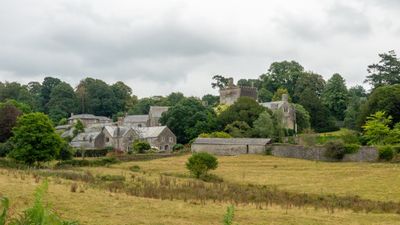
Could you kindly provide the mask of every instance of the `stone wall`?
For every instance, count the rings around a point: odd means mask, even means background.
[[[308,160],[329,161],[336,161],[335,159],[331,159],[326,157],[325,156],[326,149],[322,146],[318,146],[308,147],[297,145],[275,145],[271,147],[271,154],[275,156],[282,157],[304,159]],[[346,154],[342,161],[349,162],[373,162],[378,160],[378,152],[376,148],[362,146],[356,153],[352,154]]]

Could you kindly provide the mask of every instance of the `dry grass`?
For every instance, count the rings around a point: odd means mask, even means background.
[[[150,224],[154,225],[159,224],[164,224],[187,225],[192,224],[203,225],[222,224],[222,219],[227,205],[216,203],[212,204],[208,203],[204,205],[192,202],[160,200],[133,197],[122,194],[111,194],[105,191],[101,191],[97,189],[89,189],[84,193],[73,193],[69,191],[69,186],[66,181],[64,184],[58,184],[51,182],[49,186],[49,192],[46,198],[63,218],[79,220],[81,224],[95,225],[99,224],[106,225]],[[337,212],[333,214],[329,214],[322,210],[316,211],[313,209],[291,209],[287,211],[278,207],[269,207],[268,210],[259,210],[254,207],[240,206],[236,207],[235,218],[235,223],[248,225],[255,224],[306,224],[310,225],[325,224],[400,224],[400,216],[393,214],[371,214],[353,213],[345,211]],[[32,201],[34,189],[37,185],[32,177],[22,180],[19,175],[0,173],[0,194],[9,196],[14,209],[23,209]],[[15,215],[18,211],[12,210]]]
[[[400,188],[395,188],[400,185],[400,164],[378,163],[338,163],[316,162],[303,160],[257,155],[244,155],[240,156],[219,157],[219,168],[214,173],[221,177],[226,181],[245,184],[276,185],[278,189],[303,193],[324,194],[336,194],[341,196],[356,195],[366,199],[386,201],[400,201]],[[134,164],[140,166],[142,170],[152,174],[165,173],[188,174],[184,166],[188,156],[180,156],[182,157],[168,158],[144,162],[139,162],[125,163],[107,168],[100,168],[99,172],[104,172],[121,173]]]
[[[273,185],[282,190],[288,190],[299,193],[310,193],[319,194],[333,193],[341,195],[358,195],[364,198],[376,200],[400,200],[400,189],[396,188],[400,185],[400,168],[397,164],[337,163],[324,163],[257,155],[245,155],[236,157],[219,157],[220,166],[214,173],[230,183]],[[71,184],[77,181],[69,181],[58,178],[51,178],[47,199],[64,219],[77,219],[83,224],[175,224],[179,225],[188,224],[221,224],[227,204],[216,202],[207,202],[204,206],[197,201],[167,200],[161,200],[135,197],[120,193],[111,193],[106,190],[88,187],[84,183],[78,182],[79,188],[84,187],[84,192],[70,192]],[[336,211],[332,215],[325,210],[315,210],[311,208],[292,208],[287,210],[277,206],[270,206],[266,209],[261,210],[251,205],[236,207],[235,218],[235,224],[359,224],[400,224],[400,215],[393,214],[355,213],[348,211]],[[183,156],[149,161],[123,163],[109,167],[87,168],[79,168],[75,170],[90,171],[94,176],[101,175],[114,175],[125,176],[129,181],[132,175],[152,179],[159,179],[159,173],[180,174],[188,174],[184,165],[188,156]],[[0,195],[7,195],[10,199],[13,207],[11,211],[14,215],[26,207],[32,199],[34,188],[38,185],[36,177],[19,172],[0,169]],[[129,171],[132,165],[140,166],[140,172]]]

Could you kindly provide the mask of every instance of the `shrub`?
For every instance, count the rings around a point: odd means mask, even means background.
[[[356,144],[345,144],[344,146],[345,150],[345,154],[351,154],[355,153],[360,149],[360,145]]]
[[[146,141],[138,141],[138,140],[134,142],[132,147],[133,147],[134,152],[137,153],[145,153],[145,151],[150,149],[151,148],[150,144]]]
[[[140,171],[140,167],[138,165],[134,165],[129,168],[132,172],[139,172]]]
[[[326,150],[325,155],[326,157],[339,160],[343,159],[344,156],[346,152],[345,151],[345,146],[342,140],[333,140],[325,143],[325,146]]]
[[[55,166],[55,168],[76,167],[100,166],[104,166],[117,163],[120,161],[115,158],[110,157],[106,157],[108,158],[104,158],[95,160],[76,160],[76,159],[61,161],[63,162],[58,162]]]
[[[183,149],[184,147],[184,145],[180,144],[175,144],[173,147],[173,151],[179,151]]]
[[[198,136],[201,138],[231,138],[233,137],[229,134],[225,132],[221,131],[215,131],[217,132],[207,133],[203,133]]]
[[[224,216],[223,224],[226,225],[233,225],[234,211],[234,207],[233,205],[229,205],[231,206],[227,207],[227,211],[225,215]]]
[[[85,158],[86,157],[102,157],[106,156],[109,151],[108,147],[103,149],[91,149],[89,150],[75,149],[75,153],[74,156],[77,157],[82,157],[84,153]]]
[[[394,152],[392,147],[390,146],[382,146],[378,148],[379,154],[379,159],[383,160],[388,161],[392,160],[394,156]]]
[[[349,144],[360,144],[359,135],[354,131],[346,129],[343,129],[341,132],[340,138],[342,139],[344,143]]]
[[[74,152],[73,148],[68,145],[68,143],[64,142],[61,148],[59,153],[56,157],[57,160],[69,160],[73,159]]]
[[[394,153],[396,154],[400,153],[400,145],[394,145],[396,146],[392,146]]]
[[[208,153],[204,152],[199,152],[201,153],[195,153],[189,158],[187,163],[186,164],[187,169],[197,178],[199,178],[202,176],[206,175],[208,171],[212,169],[216,169],[218,166],[218,162],[216,157]]]
[[[13,148],[12,142],[10,140],[4,143],[0,143],[0,157],[4,157],[8,155],[7,154],[11,152]]]

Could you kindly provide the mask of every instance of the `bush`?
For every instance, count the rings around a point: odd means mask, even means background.
[[[175,144],[173,147],[173,151],[179,151],[183,149],[184,149],[184,145],[180,144]]]
[[[135,141],[133,144],[133,151],[136,153],[145,153],[145,151],[150,149],[151,148],[150,144],[146,141]]]
[[[77,157],[82,157],[83,153],[85,157],[102,157],[106,156],[109,151],[109,149],[107,148],[103,149],[92,149],[88,150],[76,149],[74,156]]]
[[[200,153],[195,153],[189,158],[187,164],[186,162],[186,167],[196,178],[200,178],[202,176],[206,175],[208,171],[212,169],[216,169],[218,166],[218,162],[216,157],[208,153],[204,152],[198,152]]]
[[[345,144],[344,149],[345,147],[345,154],[351,154],[355,153],[360,149],[360,145],[356,144]]]
[[[76,160],[76,159],[61,161],[63,162],[58,162],[55,166],[55,168],[74,167],[86,167],[93,166],[91,167],[100,166],[104,166],[117,163],[120,161],[115,158],[109,157],[106,158],[105,158],[94,160]]]
[[[395,154],[399,154],[400,152],[400,145],[394,145],[396,146],[392,146],[393,150]]]
[[[64,142],[62,148],[61,148],[59,153],[56,157],[57,160],[69,160],[73,159],[74,152],[73,148],[68,145],[68,143]]]
[[[390,146],[380,146],[382,147],[378,147],[379,155],[379,159],[383,160],[388,161],[392,160],[394,156],[394,152],[392,147]]]
[[[360,142],[359,135],[354,131],[346,129],[343,129],[341,132],[340,138],[342,139],[344,143],[349,144],[360,144]]]
[[[131,166],[129,169],[131,170],[129,171],[135,172],[139,172],[140,170],[140,166],[136,165]]]
[[[329,158],[340,160],[343,159],[344,156],[346,152],[345,148],[345,144],[340,140],[333,140],[325,143],[326,153],[325,151],[325,156]]]
[[[0,157],[6,157],[8,153],[12,151],[13,147],[12,143],[10,140],[4,143],[0,143]]]
[[[215,131],[217,132],[207,133],[203,133],[198,136],[201,138],[231,138],[233,137],[229,134],[225,132],[219,131]]]

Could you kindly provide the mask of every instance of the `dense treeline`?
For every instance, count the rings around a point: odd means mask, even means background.
[[[75,87],[55,77],[47,77],[41,82],[32,81],[26,85],[15,82],[0,82],[0,142],[4,142],[12,136],[11,128],[17,123],[17,118],[22,114],[32,112],[42,112],[48,115],[55,126],[65,123],[70,114],[88,113],[115,119],[119,116],[126,114],[147,114],[151,105],[171,106],[170,110],[162,117],[161,122],[169,126],[177,136],[179,142],[186,143],[202,133],[212,133],[216,131],[223,131],[234,137],[272,137],[277,138],[291,133],[284,130],[279,122],[281,116],[262,107],[254,101],[244,98],[229,107],[219,105],[219,97],[208,94],[201,98],[187,97],[178,92],[172,93],[167,96],[155,96],[138,99],[131,88],[120,81],[110,85],[100,79],[85,78]],[[241,79],[236,83],[240,86],[255,86],[258,90],[258,101],[263,102],[279,100],[283,94],[288,94],[291,102],[295,105],[296,115],[299,131],[311,128],[318,132],[331,131],[343,127],[361,131],[367,117],[379,111],[385,112],[387,116],[391,116],[393,124],[400,122],[400,62],[394,51],[378,55],[381,60],[377,63],[367,66],[367,74],[365,82],[371,84],[371,89],[369,93],[360,85],[348,88],[344,79],[340,74],[333,74],[326,82],[321,75],[308,71],[299,63],[294,61],[273,62],[266,72],[257,79]],[[213,79],[212,88],[222,88],[228,85],[229,78],[216,74]]]

